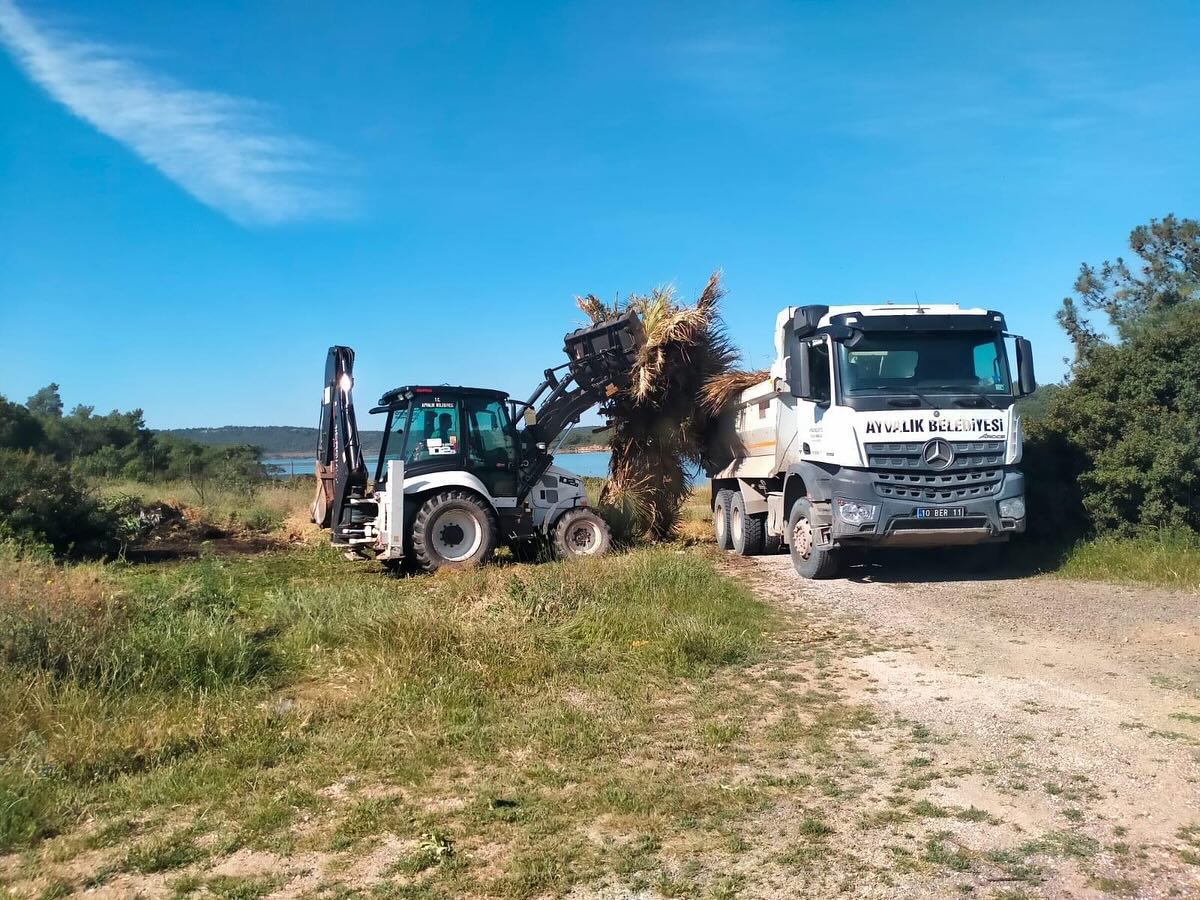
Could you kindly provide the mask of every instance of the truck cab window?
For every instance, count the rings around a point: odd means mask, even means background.
[[[828,344],[824,340],[812,343],[810,355],[810,376],[814,392],[814,400],[819,403],[829,403],[831,398],[830,357]]]

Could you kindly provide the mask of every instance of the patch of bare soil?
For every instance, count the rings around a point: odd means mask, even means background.
[[[304,542],[304,536],[294,528],[284,537],[243,528],[218,526],[204,519],[198,510],[188,507],[179,507],[166,503],[155,503],[143,509],[140,514],[143,529],[140,537],[127,548],[124,555],[129,562],[146,563],[198,558],[204,552],[225,556],[252,555],[284,549],[291,543]]]
[[[931,741],[918,757],[907,747],[871,746],[882,772],[908,767],[921,799],[897,808],[918,814],[867,831],[864,844],[895,847],[890,872],[858,873],[851,894],[858,896],[946,896],[968,891],[975,896],[1099,897],[1103,896],[1200,897],[1200,861],[1194,845],[1200,818],[1200,596],[1188,593],[1041,578],[1001,580],[921,580],[920,573],[879,568],[861,570],[851,579],[806,583],[795,576],[786,555],[731,563],[759,594],[780,607],[827,623],[832,630],[855,628],[869,636],[873,650],[844,657],[852,700],[869,704],[881,719],[906,724]],[[924,843],[923,853],[895,842],[907,834]]]

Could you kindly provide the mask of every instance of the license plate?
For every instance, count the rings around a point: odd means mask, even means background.
[[[918,507],[915,513],[917,519],[961,518],[966,516],[966,509],[963,507]]]

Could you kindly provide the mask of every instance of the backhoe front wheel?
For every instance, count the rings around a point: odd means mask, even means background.
[[[811,506],[808,500],[803,498],[796,501],[792,508],[788,523],[789,549],[794,568],[801,577],[812,579],[824,579],[834,577],[840,568],[840,562],[837,551],[831,547],[820,548],[816,546],[817,532],[811,521]]]
[[[568,511],[559,518],[554,529],[553,544],[556,555],[562,559],[601,556],[608,552],[611,541],[610,530],[605,520],[592,510],[584,508],[577,508]]]
[[[460,490],[448,490],[431,496],[420,507],[414,519],[411,536],[413,559],[425,572],[433,572],[441,568],[460,569],[473,568],[486,562],[494,551],[498,530],[495,513],[488,504],[475,494]]]

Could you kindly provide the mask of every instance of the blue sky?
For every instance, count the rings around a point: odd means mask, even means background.
[[[66,403],[144,409],[150,426],[315,423],[325,347],[337,341],[357,348],[360,404],[397,384],[420,381],[494,385],[523,396],[561,355],[561,334],[581,321],[572,298],[588,291],[607,297],[670,282],[691,296],[714,268],[725,270],[729,330],[752,366],[769,361],[774,313],[785,304],[954,300],[1005,310],[1010,326],[1035,340],[1042,381],[1060,378],[1068,348],[1052,320],[1081,263],[1119,255],[1132,226],[1165,214],[1200,215],[1195,153],[1200,141],[1200,5],[1193,2],[992,4],[879,2],[467,4],[232,2],[164,4],[0,0],[0,393],[21,400],[45,382],[60,381]]]

